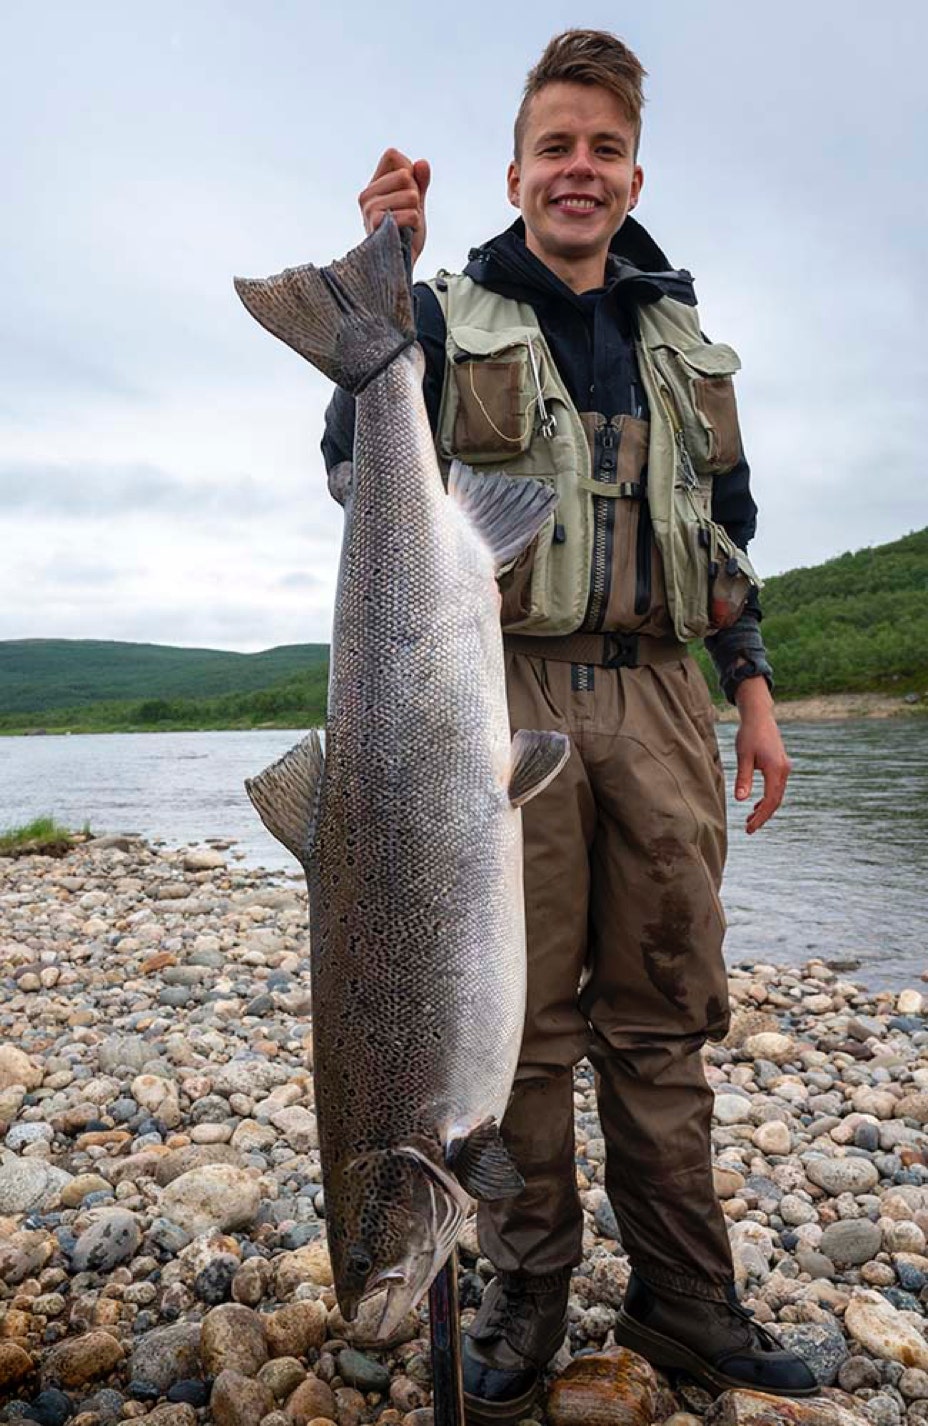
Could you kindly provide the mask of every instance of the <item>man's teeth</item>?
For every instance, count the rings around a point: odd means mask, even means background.
[[[569,208],[587,210],[598,206],[596,200],[592,199],[578,198],[563,198],[556,201],[557,205]]]

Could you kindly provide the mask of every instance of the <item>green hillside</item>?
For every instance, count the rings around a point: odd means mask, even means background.
[[[254,654],[97,640],[32,639],[0,642],[0,711],[6,714],[78,707],[91,702],[146,698],[211,698],[219,695],[265,689],[328,661],[327,644],[282,646]]]
[[[324,720],[328,646],[319,644],[286,646],[252,654],[99,641],[25,640],[0,643],[0,733],[28,730],[125,731],[140,729],[246,728],[256,726],[307,727]],[[776,674],[778,699],[842,692],[928,693],[928,528],[888,544],[842,555],[819,566],[799,569],[768,579],[763,592],[764,634]],[[708,659],[700,648],[696,652],[715,687]]]

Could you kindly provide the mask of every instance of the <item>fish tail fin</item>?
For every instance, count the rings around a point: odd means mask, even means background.
[[[245,780],[246,792],[266,827],[296,858],[305,867],[314,832],[324,760],[319,734],[314,730],[277,761],[252,778]]]
[[[406,257],[397,224],[389,214],[372,234],[343,258],[322,269],[309,265],[289,269],[264,279],[234,279],[235,288],[245,307],[258,322],[344,389],[357,395],[417,338]]]

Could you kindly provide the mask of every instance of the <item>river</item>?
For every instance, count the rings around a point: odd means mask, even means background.
[[[860,962],[853,976],[875,989],[918,984],[928,957],[928,719],[790,725],[783,731],[794,767],[786,802],[772,822],[750,839],[742,831],[747,808],[730,802],[730,855],[723,894],[729,921],[726,954],[730,964],[762,960],[797,964],[813,957]],[[283,753],[300,735],[294,731],[255,731],[0,738],[0,828],[16,826],[48,813],[72,828],[88,822],[96,833],[130,831],[173,845],[215,838],[233,839],[247,864],[295,870],[295,863],[261,826],[243,790],[243,780]],[[730,787],[734,762],[734,728],[725,724],[718,731]]]

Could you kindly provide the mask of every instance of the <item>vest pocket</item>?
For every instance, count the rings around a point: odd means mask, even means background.
[[[448,362],[445,397],[448,408],[443,426],[450,434],[450,447],[441,453],[469,464],[504,462],[526,452],[531,444],[535,428],[545,403],[540,374],[541,353],[530,347],[532,335],[519,327],[492,333],[469,327],[454,327],[448,333]]]
[[[732,348],[724,344],[704,344],[697,347],[684,349],[667,346],[656,346],[651,353],[675,429],[682,433],[694,469],[698,475],[717,475],[731,470],[740,458],[741,444],[736,402],[732,377],[740,368],[740,360]]]

